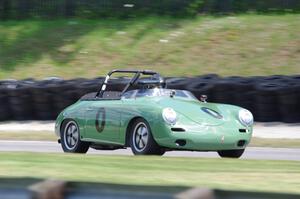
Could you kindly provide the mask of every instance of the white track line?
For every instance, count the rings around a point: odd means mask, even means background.
[[[51,153],[63,153],[61,146],[57,142],[41,141],[18,141],[4,140],[0,140],[0,152],[28,152]],[[300,149],[277,148],[261,147],[248,147],[241,159],[247,159],[270,160],[295,160],[300,161]],[[208,158],[217,158],[219,157],[216,152],[201,152],[179,151],[171,151],[173,152],[168,152],[163,156],[172,157],[190,157],[199,158],[203,157]],[[87,154],[110,155],[119,155],[132,156],[132,151],[128,148],[129,149],[124,149],[109,151],[105,151],[90,149]]]

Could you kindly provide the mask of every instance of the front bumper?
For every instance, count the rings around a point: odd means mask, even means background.
[[[240,149],[244,149],[250,143],[252,135],[252,127],[237,126],[227,125],[222,125],[218,126],[206,126],[189,128],[181,127],[179,128],[187,129],[183,132],[176,132],[172,131],[170,126],[165,126],[164,130],[166,135],[160,137],[156,137],[156,142],[161,146],[172,149],[179,150],[207,151],[230,150]]]

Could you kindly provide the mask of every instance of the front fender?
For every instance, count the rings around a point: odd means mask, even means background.
[[[62,112],[58,115],[58,116],[55,123],[55,135],[58,137],[60,137],[60,131],[62,123],[64,120],[65,119]]]
[[[55,132],[56,136],[60,137],[60,132],[61,126],[64,120],[69,119],[71,119],[75,121],[78,125],[80,129],[81,130],[79,131],[84,133],[84,122],[85,124],[84,112],[85,108],[88,104],[87,102],[83,102],[79,101],[69,106],[62,111],[58,116],[56,120],[55,127]]]

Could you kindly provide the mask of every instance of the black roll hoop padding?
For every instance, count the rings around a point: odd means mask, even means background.
[[[97,93],[95,97],[98,98],[102,98],[108,82],[108,81],[112,74],[117,73],[136,73],[122,91],[120,95],[121,96],[132,86],[136,84],[137,84],[137,80],[139,79],[141,75],[150,75],[159,81],[159,84],[163,87],[167,86],[164,80],[160,75],[160,74],[154,71],[148,70],[137,70],[117,69],[109,72],[106,77]],[[148,83],[151,84],[151,82]]]

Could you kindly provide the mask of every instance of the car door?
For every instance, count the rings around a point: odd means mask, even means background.
[[[118,142],[120,138],[120,131],[121,107],[122,103],[121,100],[96,100],[91,102],[89,106],[87,107],[85,116],[86,120],[85,131],[86,138],[89,138],[95,140],[99,140],[99,142]]]

